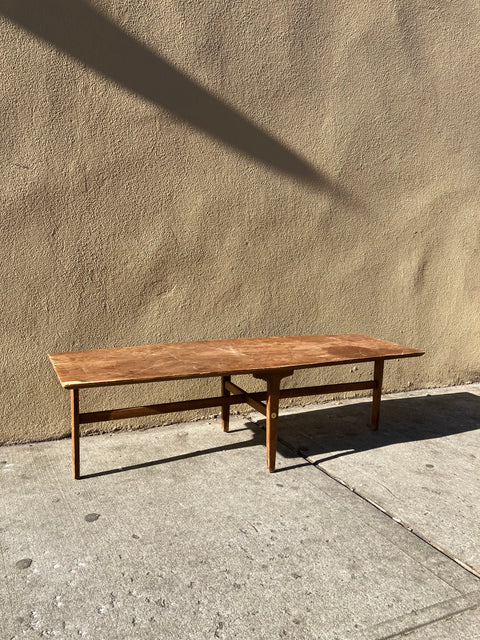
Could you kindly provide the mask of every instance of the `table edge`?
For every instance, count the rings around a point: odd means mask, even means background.
[[[55,354],[48,354],[61,385],[65,389],[97,388],[111,386],[118,386],[159,382],[219,377],[233,375],[251,375],[267,373],[292,371],[315,368],[373,362],[383,360],[390,360],[421,356],[426,353],[420,350],[416,350],[410,353],[350,359],[338,361],[326,362],[301,365],[293,365],[282,367],[274,367],[255,370],[251,369],[245,370],[228,370],[205,374],[194,374],[186,376],[158,377],[129,380],[121,379],[117,380],[86,382],[77,383],[73,381],[63,383],[60,379],[50,356]]]

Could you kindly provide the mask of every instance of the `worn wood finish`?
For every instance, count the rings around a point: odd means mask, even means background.
[[[80,435],[79,430],[79,426],[80,422],[79,417],[79,389],[70,389],[71,411],[71,428],[72,450],[72,474],[74,479],[79,479],[80,475],[80,452],[79,439]]]
[[[374,381],[375,385],[373,390],[372,407],[372,424],[371,426],[372,430],[378,430],[379,426],[382,385],[383,381],[384,360],[376,360],[374,364]]]
[[[153,345],[60,353],[53,353],[49,356],[62,386],[66,388],[79,388],[215,376],[225,376],[283,369],[298,369],[372,361],[377,358],[388,359],[423,355],[421,351],[359,334],[303,336],[222,340]]]
[[[323,336],[298,336],[287,338],[268,338],[224,340],[50,354],[50,358],[62,386],[70,389],[71,401],[72,457],[73,477],[80,478],[80,424],[204,408],[222,407],[222,429],[227,432],[229,427],[229,407],[234,404],[247,403],[266,416],[266,450],[268,471],[273,472],[275,468],[279,402],[280,398],[373,389],[372,428],[378,430],[384,360],[424,355],[422,351],[357,334]],[[79,388],[204,377],[221,376],[221,396],[138,407],[83,413],[79,412]],[[280,390],[280,381],[297,369],[374,361],[374,380],[286,389]],[[267,392],[248,393],[230,381],[232,375],[249,373],[267,382]]]

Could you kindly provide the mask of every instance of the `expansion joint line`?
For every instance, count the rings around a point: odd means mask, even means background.
[[[363,500],[383,513],[410,533],[449,559],[474,576],[480,579],[480,573],[472,567],[454,556],[445,549],[430,540],[423,534],[413,528],[366,496],[361,493],[354,487],[337,477],[322,467],[316,462],[294,449],[287,443],[279,437],[279,442],[294,453],[301,456],[307,462],[312,466],[339,484],[345,487]]]

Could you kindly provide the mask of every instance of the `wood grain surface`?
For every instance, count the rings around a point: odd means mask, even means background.
[[[316,335],[304,336],[230,339],[101,349],[48,354],[63,388],[81,388],[189,378],[230,375],[284,369],[296,369],[383,359],[419,356],[424,352],[386,341],[358,334],[340,335]]]

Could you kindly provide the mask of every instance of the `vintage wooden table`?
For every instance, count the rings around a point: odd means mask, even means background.
[[[62,387],[70,389],[73,478],[80,478],[80,424],[205,408],[221,407],[223,431],[229,430],[229,407],[234,404],[247,403],[266,417],[266,450],[268,471],[272,473],[275,469],[279,399],[371,389],[373,393],[372,429],[378,429],[384,360],[424,355],[422,351],[360,334],[341,335],[319,335],[284,337],[230,339],[102,349],[48,354]],[[221,378],[221,396],[144,406],[80,413],[79,408],[79,390],[86,388],[217,376]],[[374,362],[374,374],[371,380],[285,389],[280,389],[280,381],[298,369],[357,363]],[[266,382],[266,392],[249,393],[232,382],[231,377],[240,374],[250,374]]]

